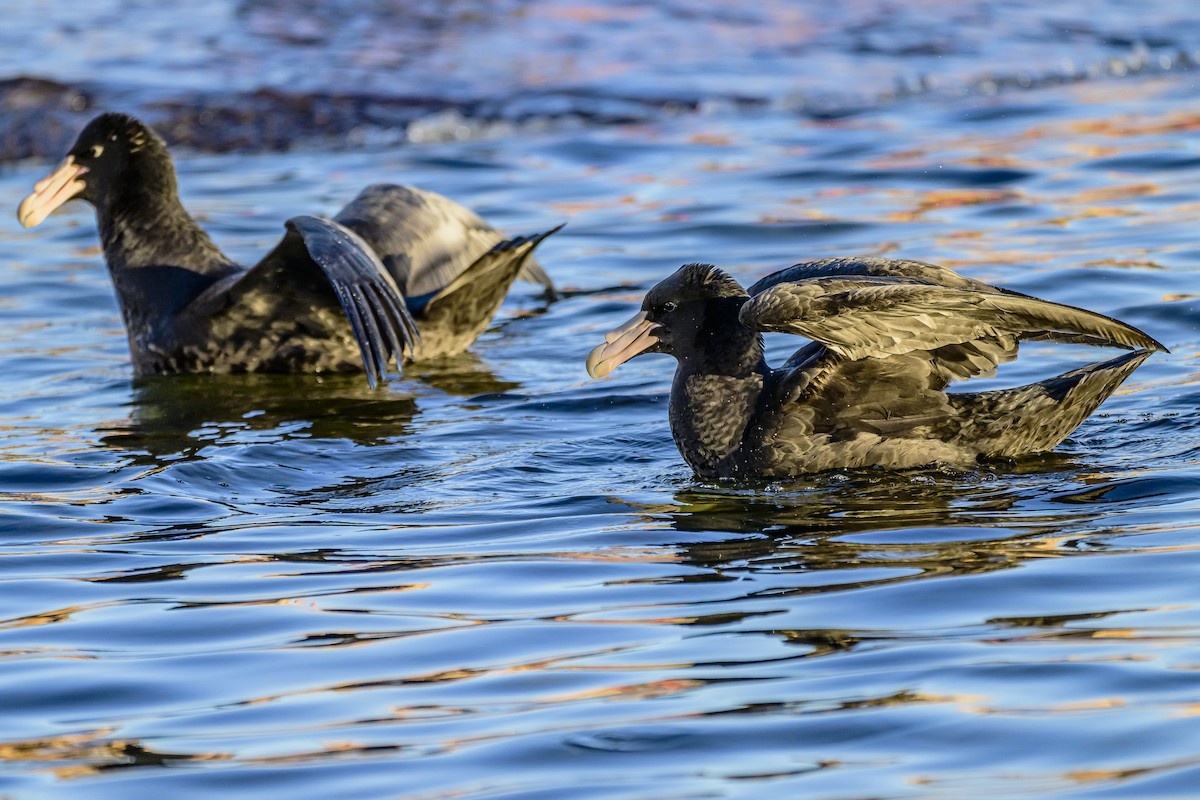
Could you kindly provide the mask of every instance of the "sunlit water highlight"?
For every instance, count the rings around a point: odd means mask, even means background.
[[[185,200],[227,251],[248,262],[271,246],[289,215],[334,211],[365,183],[407,180],[459,199],[514,233],[568,221],[541,257],[568,297],[549,305],[520,290],[469,355],[415,368],[376,393],[354,377],[261,376],[131,380],[124,337],[87,208],[74,205],[31,232],[0,215],[4,332],[0,346],[0,794],[16,797],[676,798],[709,797],[1188,797],[1200,783],[1200,573],[1197,358],[1200,353],[1200,145],[1196,87],[1189,75],[1095,81],[986,98],[923,98],[821,123],[780,108],[687,115],[645,123],[409,147],[221,156],[182,152],[178,163]],[[1146,329],[1174,351],[1152,359],[1055,454],[966,473],[832,473],[784,484],[708,485],[690,476],[666,430],[667,360],[639,358],[605,381],[587,381],[581,362],[602,332],[628,316],[646,288],[683,261],[716,261],[745,281],[798,260],[854,252],[935,260],[987,281],[1113,315]],[[1036,345],[993,380],[1011,385],[1061,371],[1095,353]],[[13,208],[46,165],[26,163],[0,174],[0,208]],[[775,360],[796,346],[783,336],[769,342]]]

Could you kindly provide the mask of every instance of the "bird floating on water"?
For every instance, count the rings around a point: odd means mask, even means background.
[[[604,377],[630,358],[647,353],[666,353],[678,361],[670,394],[669,417],[672,435],[684,459],[701,479],[783,477],[838,468],[909,468],[937,463],[966,468],[982,457],[1013,457],[1048,450],[1060,443],[1151,354],[1167,348],[1136,328],[1102,315],[994,287],[926,262],[863,257],[804,262],[765,277],[746,290],[725,272],[709,264],[687,264],[651,289],[633,319],[608,333],[586,360],[592,378]],[[1022,341],[1046,341],[1124,348],[1132,352],[1023,387],[971,393],[947,393],[950,381],[982,376],[1014,358]],[[776,369],[765,362],[762,332],[794,333],[813,340]]]
[[[300,215],[287,221],[284,239],[253,268],[242,267],[223,254],[181,204],[173,164],[163,140],[145,124],[125,114],[104,113],[85,126],[63,162],[21,202],[17,215],[22,226],[33,227],[70,199],[83,199],[95,207],[100,239],[125,322],[135,374],[342,371],[364,368],[373,388],[390,366],[464,351],[488,325],[516,277],[540,283],[552,294],[551,281],[530,255],[539,243],[557,230],[508,239],[453,200],[414,187],[371,185],[333,218]]]

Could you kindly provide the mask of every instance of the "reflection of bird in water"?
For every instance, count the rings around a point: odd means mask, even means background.
[[[385,392],[373,391],[353,375],[306,376],[263,374],[208,376],[149,377],[135,382],[129,419],[111,424],[104,429],[103,444],[126,451],[148,453],[147,463],[156,463],[162,457],[202,458],[199,451],[215,442],[276,440],[296,436],[320,439],[342,439],[366,445],[402,437],[419,411],[417,400],[423,386],[460,397],[511,391],[520,387],[516,382],[501,380],[485,368],[473,353],[464,353],[422,363],[419,383],[406,379]]]
[[[1094,508],[1081,508],[1077,502],[1047,504],[1045,499],[1075,498],[1079,489],[1094,483],[1111,486],[1121,477],[1096,472],[1061,455],[1049,454],[1018,463],[1019,477],[1006,471],[1002,479],[985,469],[965,473],[861,471],[826,473],[770,486],[696,485],[676,491],[667,502],[651,505],[620,498],[610,500],[643,518],[635,527],[666,530],[670,540],[660,542],[659,553],[671,553],[686,569],[652,577],[653,582],[711,583],[721,602],[689,619],[697,625],[726,624],[734,617],[748,620],[738,627],[742,634],[754,628],[750,618],[759,617],[766,633],[812,648],[811,656],[851,648],[862,641],[888,637],[887,631],[858,631],[823,627],[821,617],[812,617],[812,626],[780,623],[790,612],[803,619],[794,598],[866,590],[956,576],[979,575],[1018,567],[1030,560],[1089,552],[1076,546],[1081,538],[1104,535],[1110,519],[1113,532],[1125,530],[1108,502],[1096,499]],[[902,597],[922,597],[916,590]]]
[[[873,257],[803,263],[765,277],[748,290],[712,265],[688,264],[655,286],[644,298],[640,314],[613,332],[587,358],[592,377],[607,375],[622,362],[644,353],[667,353],[678,359],[669,412],[672,434],[685,460],[701,478],[783,477],[830,469],[870,467],[905,468],[937,463],[966,467],[983,457],[1014,457],[1051,449],[1064,439],[1152,353],[1166,348],[1136,328],[1101,315],[990,286],[934,265]],[[1134,352],[1023,387],[977,393],[947,393],[950,381],[981,376],[1016,357],[1019,342],[1031,340],[1118,347]],[[776,370],[766,365],[761,333],[771,331],[799,334],[814,340]]]
[[[17,214],[23,226],[35,226],[66,201],[79,197],[94,205],[105,257],[124,316],[135,374],[266,372],[345,372],[364,368],[373,387],[392,362],[422,360],[462,352],[486,328],[517,276],[551,287],[549,280],[530,254],[550,232],[508,240],[467,209],[442,196],[410,187],[379,185],[368,187],[332,220],[307,215],[289,219],[283,240],[250,270],[229,260],[181,205],[172,161],[162,140],[145,125],[126,115],[107,113],[95,118],[84,128],[64,161],[21,203]]]

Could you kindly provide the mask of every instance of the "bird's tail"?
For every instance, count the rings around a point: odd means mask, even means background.
[[[547,237],[560,229],[562,225],[542,233],[516,237],[499,242],[430,298],[414,312],[421,330],[421,359],[456,353],[465,349],[485,330],[506,296],[520,269],[525,265],[536,247]]]
[[[1015,388],[974,393],[953,393],[948,397],[966,422],[960,435],[978,446],[981,455],[1012,457],[1051,449],[1066,438],[1153,353],[1143,348],[1106,361],[1089,365],[1043,381]]]
[[[517,276],[519,280],[540,285],[548,298],[552,299],[556,297],[556,291],[552,280],[535,258],[530,257],[522,267]]]

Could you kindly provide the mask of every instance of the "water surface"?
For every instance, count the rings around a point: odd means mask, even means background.
[[[1197,358],[1200,354],[1200,118],[1194,72],[1174,69],[984,93],[931,92],[823,118],[784,103],[716,104],[619,123],[583,120],[443,142],[384,141],[221,154],[181,148],[177,162],[185,201],[229,253],[253,262],[295,213],[333,213],[367,182],[402,179],[453,196],[513,233],[569,222],[540,252],[567,298],[547,306],[531,288],[518,290],[470,354],[413,368],[374,393],[354,376],[234,376],[135,380],[88,208],[72,205],[32,232],[1,215],[0,470],[0,794],[17,798],[69,797],[643,798],[1188,797],[1200,780],[1200,573]],[[629,316],[647,288],[684,261],[715,261],[745,282],[799,260],[854,252],[933,260],[996,284],[1117,316],[1168,344],[1055,453],[969,472],[833,473],[777,484],[704,484],[686,470],[666,429],[667,358],[638,358],[604,381],[587,381],[582,359],[606,329]],[[628,83],[732,99],[730,63],[762,78],[743,93],[783,97],[779,64],[804,64],[832,90],[872,41],[862,76],[911,76],[944,58],[950,88],[1002,68],[1004,46],[1048,66],[1130,54],[1119,5],[1105,4],[1086,30],[1017,20],[1035,7],[1013,2],[960,6],[929,2],[903,12],[863,4],[817,13],[836,34],[809,39],[778,3],[730,21],[687,22],[679,6],[469,5],[447,40],[482,27],[512,50],[542,17],[561,19],[527,51],[561,63],[622,21],[644,40],[706,29],[705,58],[674,59],[645,46],[646,73]],[[220,83],[172,60],[212,61],[212,47],[279,38],[258,56],[284,70],[304,47],[304,16],[240,10],[248,32],[228,32],[214,3],[212,21],[159,56],[128,38],[127,65],[101,63],[114,97],[158,66],[182,73],[143,93]],[[1063,371],[1096,356],[1082,349],[1029,346],[993,382],[1012,385]],[[1148,47],[1187,46],[1186,3],[1149,5],[1137,23],[1172,36]],[[13,209],[48,163],[25,161],[0,172],[0,208]],[[53,3],[43,18],[22,17],[25,68],[62,26]],[[339,87],[353,51],[335,32],[311,90]],[[445,100],[483,90],[490,72],[468,58],[439,88]],[[39,74],[70,83],[99,55],[84,48]],[[440,45],[396,68],[437,75],[454,50]],[[583,107],[607,109],[612,95],[581,79]],[[385,28],[357,4],[346,3],[355,31]],[[74,20],[83,42],[115,49],[85,18]],[[153,4],[135,8],[141,31],[164,25]],[[914,32],[907,48],[893,35],[871,37],[871,23]],[[1000,23],[995,40],[977,35],[965,18]],[[133,5],[100,3],[85,12],[125,16]],[[768,342],[776,360],[798,345],[782,336]]]

